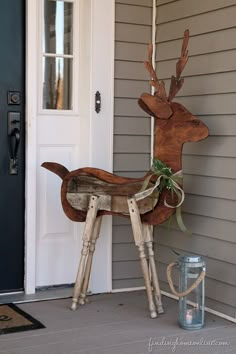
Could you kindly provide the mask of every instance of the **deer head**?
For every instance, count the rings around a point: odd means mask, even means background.
[[[167,97],[164,82],[159,80],[152,64],[152,59],[153,49],[152,45],[149,45],[148,50],[148,60],[144,64],[151,76],[150,85],[156,89],[153,95],[144,92],[138,102],[141,108],[147,113],[155,118],[155,133],[157,138],[157,130],[163,129],[165,130],[166,142],[169,141],[170,146],[173,139],[180,144],[190,141],[200,141],[208,136],[208,129],[198,118],[194,116],[181,104],[173,101],[174,98],[183,85],[184,79],[180,77],[188,60],[188,52],[187,48],[189,39],[189,31],[185,30],[184,35],[180,58],[176,65],[176,76],[172,75],[169,93]],[[156,156],[157,146],[157,139],[154,141],[154,156]]]

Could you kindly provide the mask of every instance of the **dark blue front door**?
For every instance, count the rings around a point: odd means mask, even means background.
[[[24,174],[24,131],[25,119],[24,112],[25,100],[24,93],[25,71],[25,5],[24,0],[0,0],[0,44],[1,48],[0,63],[0,292],[5,292],[22,290],[24,286],[24,214],[25,210],[24,197],[24,185],[25,181]]]

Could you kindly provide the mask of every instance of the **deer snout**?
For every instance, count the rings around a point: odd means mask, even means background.
[[[197,118],[195,118],[191,120],[191,124],[193,128],[193,132],[191,141],[199,141],[204,139],[208,137],[209,133],[209,130],[207,126],[201,121]]]

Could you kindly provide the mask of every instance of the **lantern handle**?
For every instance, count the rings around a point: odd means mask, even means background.
[[[198,278],[196,280],[186,291],[182,292],[177,292],[173,284],[172,275],[172,268],[179,264],[176,262],[172,262],[174,263],[169,264],[167,268],[167,279],[172,293],[178,297],[182,297],[186,296],[192,292],[201,282],[205,276],[206,272],[206,271],[204,268]]]

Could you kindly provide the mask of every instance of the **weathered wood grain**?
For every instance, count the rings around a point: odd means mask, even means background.
[[[132,226],[135,243],[138,248],[149,305],[150,314],[152,318],[157,317],[156,306],[159,313],[163,312],[159,284],[154,260],[153,243],[150,231],[152,226],[161,224],[169,218],[175,211],[175,207],[169,207],[166,202],[172,205],[178,205],[173,203],[172,192],[166,189],[153,200],[152,196],[144,197],[137,201],[137,193],[143,189],[143,184],[147,177],[151,177],[146,188],[153,187],[158,177],[151,169],[142,178],[129,178],[115,175],[101,169],[88,167],[69,172],[65,167],[57,163],[47,162],[42,165],[62,178],[61,199],[64,212],[73,221],[86,221],[83,237],[83,246],[80,263],[75,285],[72,303],[72,310],[76,309],[79,298],[81,304],[85,304],[86,290],[88,285],[94,248],[98,234],[94,230],[97,218],[103,214],[119,215],[125,217],[130,217]],[[185,81],[181,76],[188,59],[188,53],[187,49],[189,37],[189,31],[185,30],[180,58],[176,65],[176,76],[172,75],[168,95],[163,81],[158,79],[152,63],[153,55],[152,44],[148,48],[148,60],[144,64],[151,77],[149,83],[155,90],[154,94],[143,93],[138,101],[140,108],[155,119],[154,134],[154,158],[160,160],[169,167],[175,173],[182,170],[182,151],[184,143],[199,141],[208,136],[208,128],[198,118],[193,116],[182,104],[173,101]],[[152,285],[144,247],[147,246],[150,265]],[[157,303],[153,303],[153,292]],[[117,151],[122,152],[121,146]]]
[[[180,56],[176,66],[176,75],[172,75],[169,94],[166,92],[164,83],[158,79],[152,63],[152,45],[148,46],[148,61],[145,62],[145,66],[151,76],[150,85],[154,87],[156,91],[153,95],[144,92],[138,102],[142,110],[155,118],[154,158],[159,159],[172,169],[174,173],[182,169],[182,155],[183,143],[202,140],[208,136],[208,128],[198,118],[194,116],[182,105],[172,100],[181,88],[183,84],[182,73],[188,60],[188,53],[187,49],[189,38],[189,31],[185,30],[184,37]],[[64,167],[54,163],[44,163],[43,166],[59,175],[63,180],[61,191],[61,200],[64,211],[71,220],[78,221],[85,221],[88,203],[88,195],[97,195],[104,196],[101,200],[98,215],[109,214],[122,214],[127,217],[128,212],[126,202],[127,197],[134,196],[141,188],[145,179],[151,172],[149,171],[142,178],[129,178],[118,176],[97,168],[82,168],[69,173]],[[175,208],[171,209],[164,205],[165,198],[169,198],[170,192],[164,191],[158,201],[155,201],[154,207],[151,207],[150,199],[145,200],[140,203],[142,222],[153,225],[157,225],[163,223],[175,212]]]

